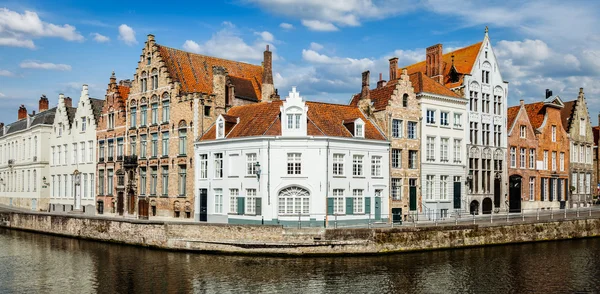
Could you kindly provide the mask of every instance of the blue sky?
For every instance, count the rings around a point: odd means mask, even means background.
[[[520,98],[530,102],[541,100],[547,87],[564,100],[574,100],[580,87],[584,87],[593,122],[600,108],[600,102],[597,98],[600,93],[600,35],[597,31],[600,20],[600,3],[593,1],[470,1],[436,0],[408,1],[387,1],[259,0],[191,1],[170,6],[163,1],[158,9],[147,1],[0,1],[0,121],[8,123],[16,120],[18,105],[25,104],[30,112],[37,109],[37,102],[42,93],[48,97],[52,106],[57,103],[59,92],[78,100],[82,84],[88,84],[93,97],[103,98],[111,71],[115,70],[118,79],[132,78],[147,34],[152,33],[159,44],[204,54],[260,64],[265,46],[270,44],[274,52],[275,85],[283,95],[294,85],[306,99],[339,103],[347,103],[352,93],[359,92],[361,71],[371,70],[371,83],[375,84],[379,71],[387,79],[388,57],[397,56],[401,67],[424,59],[425,47],[441,42],[447,52],[482,40],[485,26],[489,26],[491,37],[504,79],[509,81],[509,105],[517,105]]]

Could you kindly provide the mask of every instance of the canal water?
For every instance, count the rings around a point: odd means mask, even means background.
[[[600,292],[600,239],[590,239],[417,253],[372,257],[326,258],[270,258],[208,255],[154,250],[0,229],[0,293],[287,293],[521,293]]]

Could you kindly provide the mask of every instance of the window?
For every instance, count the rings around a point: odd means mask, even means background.
[[[162,155],[163,157],[167,157],[169,154],[169,132],[163,132],[162,135]]]
[[[433,137],[427,137],[426,144],[426,160],[429,161],[435,161],[435,153],[434,155],[435,149],[435,138]]]
[[[204,106],[204,116],[210,116],[211,111],[211,107],[209,106]]]
[[[146,126],[147,124],[147,107],[146,105],[142,105],[141,108],[140,117],[141,115],[141,121],[140,125],[142,126]]]
[[[554,151],[552,153],[552,171],[556,171],[557,167],[557,161],[556,163],[557,157],[557,153],[558,152]]]
[[[147,74],[146,72],[142,72],[141,81],[141,92],[146,92],[147,90]],[[147,63],[149,66],[151,60],[149,57]]]
[[[225,134],[224,122],[221,120],[220,119],[217,123],[217,139],[224,138],[224,132]]]
[[[170,102],[167,100],[162,102],[162,122],[169,122],[170,118]]]
[[[427,200],[432,200],[433,198],[433,194],[434,176],[432,175],[428,175],[426,176],[425,191],[425,195]]]
[[[417,123],[415,122],[408,122],[408,138],[411,139],[417,139],[416,135],[416,131]]]
[[[178,183],[178,188],[179,196],[185,196],[186,194],[187,175],[187,171],[186,166],[181,165],[179,166]]]
[[[490,72],[485,70],[483,70],[482,73],[482,82],[488,84],[489,84],[489,76]]]
[[[364,208],[364,203],[363,190],[361,189],[354,189],[353,192],[353,214],[360,214],[365,213]]]
[[[338,176],[343,176],[344,174],[344,154],[334,154],[333,157],[333,175]]]
[[[448,112],[440,112],[440,124],[443,126],[447,126],[449,125],[448,116]]]
[[[511,147],[510,152],[511,167],[514,168],[516,168],[516,147]]]
[[[535,149],[529,149],[529,167],[530,169],[534,169],[535,167]]]
[[[301,154],[299,153],[288,153],[287,156],[287,174],[290,175],[300,175],[301,173]]]
[[[590,164],[591,162],[592,164],[591,155],[591,147],[587,146],[586,149],[586,163]]]
[[[153,157],[157,157],[158,155],[158,133],[154,133],[150,135],[152,135],[151,148],[151,156]]]
[[[526,138],[526,126],[522,125],[520,127],[520,138]]]
[[[556,127],[554,124],[552,127],[552,142],[556,142]]]
[[[153,69],[151,74],[152,90],[156,90],[158,87],[158,71],[157,69]]]
[[[162,169],[162,195],[165,196],[169,196],[169,167],[167,166],[163,166]]]
[[[381,156],[372,156],[371,163],[371,175],[374,177],[380,177],[381,175]]]
[[[113,113],[109,113],[108,116],[108,129],[114,129],[114,122],[115,114]]]
[[[490,124],[484,124],[486,123],[482,124],[483,129],[482,132],[483,137],[482,140],[484,145],[490,145]]]
[[[364,124],[362,123],[357,123],[359,122],[355,123],[355,137],[364,138]]]
[[[130,111],[131,115],[130,116],[130,127],[132,128],[136,127],[137,121],[137,108],[135,107],[131,107]]]
[[[179,154],[182,155],[186,155],[187,153],[187,129],[183,128],[180,128],[178,134],[179,132]]]
[[[334,189],[333,192],[333,213],[336,214],[344,214],[345,202],[344,194],[344,190],[342,189]]]
[[[63,125],[62,123],[59,123],[58,128],[58,134],[59,138],[61,135],[62,137]]]
[[[250,154],[246,154],[247,160],[247,175],[251,176],[256,174],[256,169],[257,157],[256,153],[248,153]]]
[[[392,137],[395,138],[401,138],[403,134],[402,135],[403,127],[403,122],[402,120],[394,119],[392,121]]]
[[[151,106],[151,120],[152,124],[157,124],[158,122],[158,105],[157,103],[153,103]]]
[[[502,113],[502,96],[496,95],[494,95],[494,114],[499,115],[503,114]]]
[[[223,212],[223,194],[222,189],[218,188],[220,189],[214,189],[215,207],[215,214],[222,214]]]
[[[408,166],[409,164],[409,169],[416,169],[417,163],[417,150],[409,150],[409,156],[408,161],[409,159]]]
[[[85,163],[86,158],[85,151],[85,142],[81,142],[79,143],[80,149],[80,161],[81,163]]]
[[[578,147],[579,151],[579,158],[578,162],[583,163],[585,163],[584,158],[584,151],[585,147],[582,145]],[[66,144],[65,146],[65,153],[66,151]],[[66,158],[66,155],[65,156]]]
[[[109,161],[112,161],[114,156],[114,142],[112,139],[108,141],[108,155]]]
[[[448,195],[449,191],[448,186],[448,176],[440,176],[440,200],[447,200],[449,196]]]
[[[63,147],[64,154],[63,159],[63,164],[65,165],[67,164],[68,152],[67,144],[64,144]]]
[[[147,148],[147,135],[143,134],[144,135],[140,135],[140,158],[146,158]]]
[[[435,124],[435,111],[433,110],[427,110],[426,113],[426,120],[427,124]]]
[[[130,154],[132,155],[136,155],[137,153],[136,148],[137,150],[136,138],[137,137],[134,136],[130,137]]]
[[[461,163],[462,161],[462,154],[461,150],[462,140],[458,139],[454,139],[454,162],[457,163]]]
[[[72,146],[72,157],[71,164],[77,164],[78,156],[77,151],[78,153],[77,143],[73,143]]]
[[[82,117],[81,120],[81,131],[84,132],[86,131],[87,121],[86,117]]]
[[[391,188],[392,195],[392,199],[395,200],[402,200],[403,188],[403,179],[401,178],[392,178],[391,180],[392,190]]]
[[[144,167],[145,168],[140,168],[140,195],[146,195],[146,187],[147,179],[146,168]]]
[[[297,187],[291,187],[283,190],[279,193],[278,202],[278,208],[279,214],[290,214],[294,215],[303,214],[310,214],[310,195],[308,191],[304,189]]]
[[[585,183],[585,192],[586,194],[590,194],[591,188],[591,176],[590,174],[586,174]]]
[[[583,173],[581,173],[578,175],[579,179],[579,193],[581,194],[585,193],[585,189],[584,178],[585,177]]]
[[[295,117],[295,127],[296,129],[300,129],[300,119],[301,115],[300,114],[296,114]]]
[[[108,191],[107,195],[113,195],[114,185],[113,187],[114,174],[112,169],[108,169],[107,184],[107,193]]]
[[[454,113],[454,127],[457,128],[462,128],[462,115],[459,113]]]
[[[573,194],[577,194],[578,192],[577,186],[578,188],[577,179],[577,173],[572,173],[571,183],[572,183],[571,185],[575,188],[573,192]]]
[[[238,204],[239,190],[237,189],[230,189],[230,208],[229,212],[232,213],[238,213]]]
[[[353,155],[353,176],[362,176],[363,174],[363,155]]]
[[[157,187],[157,167],[151,167],[151,187],[150,194],[152,195],[156,195]]]
[[[489,113],[490,113],[490,94],[482,94],[482,112]]]
[[[301,114],[287,114],[287,125],[288,129],[300,129]]]
[[[403,101],[402,103],[403,107],[406,107],[404,108],[408,107],[408,98],[409,98],[408,94],[405,93],[403,96]]]
[[[392,168],[402,168],[402,150],[400,149],[392,149],[392,156],[391,154],[392,160]]]
[[[200,161],[200,178],[202,179],[206,179],[208,176],[208,155],[206,154],[201,154],[199,155]]]
[[[582,118],[580,120],[579,130],[580,128],[580,136],[585,136],[586,127],[585,120],[586,119]]]
[[[543,155],[544,156],[543,161],[543,168],[544,170],[548,170],[549,165],[548,164],[548,151],[546,150],[544,150]]]
[[[530,177],[529,182],[529,199],[530,201],[534,201],[535,199],[535,177]]]
[[[470,122],[470,142],[473,144],[478,144],[478,123],[474,122]]]
[[[520,148],[520,168],[526,168],[526,148]]]
[[[122,138],[118,138],[120,139],[117,139],[117,157],[123,158],[122,157],[124,153],[124,142]]]
[[[470,105],[470,111],[478,111],[478,92],[474,91],[470,91],[470,101],[469,99]]]
[[[223,154],[221,153],[215,153],[214,156],[215,172],[214,176],[216,177],[214,178],[222,178],[223,176]]]
[[[560,171],[564,171],[564,162],[565,164],[564,157],[564,152],[561,152],[560,155]]]
[[[448,160],[448,138],[441,138],[440,156],[440,160],[443,162],[447,162]]]

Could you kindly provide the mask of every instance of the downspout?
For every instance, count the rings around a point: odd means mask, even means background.
[[[268,203],[269,207],[271,205],[271,201],[270,179],[270,175],[271,175],[270,171],[271,167],[270,162],[270,145],[271,139],[268,139],[268,153],[267,151],[268,157],[268,168],[267,166],[268,172],[267,187],[268,199]]]
[[[328,216],[327,212],[328,208],[328,196],[330,179],[329,178],[329,154],[330,142],[329,138],[327,138],[326,157],[326,182],[325,203],[326,201],[325,210],[325,226],[327,225],[328,221]]]

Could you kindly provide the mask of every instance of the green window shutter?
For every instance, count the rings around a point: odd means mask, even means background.
[[[260,198],[256,198],[256,204],[255,209],[256,215],[262,215],[262,199]]]
[[[371,198],[369,197],[365,197],[365,211],[363,211],[367,214],[371,213]]]
[[[334,198],[327,198],[327,214],[329,215],[333,215],[334,213]]]
[[[237,213],[240,215],[243,215],[245,211],[244,203],[246,198],[240,197],[237,198],[238,202],[238,209]]]
[[[353,213],[353,198],[349,197],[347,198],[346,199],[346,214],[348,215],[352,215]]]

